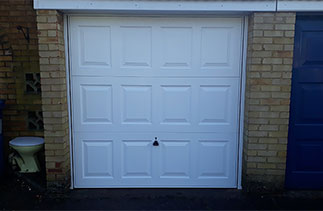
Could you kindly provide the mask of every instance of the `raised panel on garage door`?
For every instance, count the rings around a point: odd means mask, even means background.
[[[237,158],[239,121],[241,53],[242,43],[242,20],[238,18],[220,18],[104,17],[70,17],[71,77],[72,111],[75,187],[223,187],[232,188],[237,186]]]
[[[163,76],[167,77],[172,76],[199,76],[240,77],[241,39],[241,18],[138,18],[89,17],[72,17],[71,20],[71,45],[76,53],[72,55],[72,63],[73,67],[71,71],[73,76],[143,76],[148,77]]]
[[[170,133],[95,133],[76,133],[74,139],[78,141],[75,147],[75,153],[83,156],[79,159],[75,160],[75,186],[78,187],[185,187],[224,187],[231,188],[236,187],[236,181],[232,179],[236,174],[237,161],[236,157],[231,154],[229,150],[237,147],[237,135],[233,133],[224,134],[216,133],[180,133],[176,134]],[[155,135],[160,146],[153,146]]]
[[[73,104],[74,114],[74,130],[79,132],[104,131],[112,131],[116,132],[129,131],[152,131],[175,132],[237,132],[237,117],[239,109],[239,78],[190,78],[186,79],[178,78],[167,78],[167,80],[162,80],[158,78],[151,78],[148,79],[124,77],[116,80],[108,77],[75,77],[73,80],[73,96],[78,97],[81,102]]]

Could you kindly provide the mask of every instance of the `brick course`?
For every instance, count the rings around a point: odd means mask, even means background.
[[[244,146],[244,159],[243,168],[244,182],[247,184],[251,182],[270,183],[272,185],[282,187],[284,180],[286,161],[286,153],[288,129],[289,111],[291,83],[294,36],[295,20],[295,13],[253,13],[249,18],[247,68],[245,115]]]

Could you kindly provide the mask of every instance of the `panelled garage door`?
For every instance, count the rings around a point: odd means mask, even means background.
[[[71,58],[72,119],[73,129],[74,169],[75,187],[237,187],[237,173],[240,89],[242,34],[242,18],[184,18],[130,17],[70,17],[70,34],[69,34]]]

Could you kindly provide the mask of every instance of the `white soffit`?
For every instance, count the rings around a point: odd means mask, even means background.
[[[44,9],[71,10],[84,10],[107,11],[178,11],[182,12],[189,11],[202,11],[237,12],[260,11],[276,11],[276,0],[265,0],[261,1],[251,0],[241,0],[221,1],[217,0],[209,1],[190,1],[152,0],[82,0],[34,0],[34,9]]]
[[[321,0],[293,0],[295,1],[289,0],[279,0],[277,4],[277,11],[314,11],[312,12],[319,11],[323,11],[323,1]]]

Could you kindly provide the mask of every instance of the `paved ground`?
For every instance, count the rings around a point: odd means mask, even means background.
[[[292,191],[270,192],[263,191],[259,192],[250,192],[231,189],[85,189],[71,190],[64,193],[50,192],[44,188],[44,184],[39,176],[28,176],[28,177],[12,174],[2,179],[0,186],[0,210],[13,209],[63,210],[80,210],[84,209],[99,210],[181,210],[239,210],[243,209],[252,210],[268,210],[277,209],[281,210],[292,209],[310,210],[311,209],[323,210],[323,191]]]

